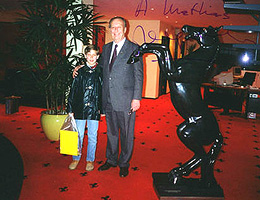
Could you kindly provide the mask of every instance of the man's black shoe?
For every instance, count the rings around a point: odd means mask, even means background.
[[[129,173],[128,167],[120,167],[120,172],[119,173],[120,177],[126,177]]]
[[[106,164],[104,164],[98,168],[98,171],[103,171],[107,170],[112,167],[117,167],[107,162],[104,163]]]

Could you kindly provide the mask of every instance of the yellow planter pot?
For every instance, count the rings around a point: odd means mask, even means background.
[[[47,138],[52,141],[59,141],[59,137],[60,133],[59,134],[60,129],[63,124],[65,119],[66,119],[67,115],[53,115],[42,113],[41,118],[41,125],[44,132]]]

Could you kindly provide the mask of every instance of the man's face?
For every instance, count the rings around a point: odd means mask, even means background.
[[[114,42],[118,43],[124,39],[126,30],[126,27],[124,27],[124,22],[120,19],[114,19],[111,23],[110,31],[111,31],[112,38]]]

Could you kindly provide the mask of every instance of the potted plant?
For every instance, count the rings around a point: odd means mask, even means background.
[[[22,6],[24,12],[17,21],[21,28],[21,39],[16,48],[19,59],[19,63],[22,64],[24,70],[29,71],[39,92],[45,97],[46,105],[46,110],[42,115],[41,120],[43,129],[50,140],[59,140],[59,130],[66,116],[63,116],[58,125],[58,130],[54,137],[48,136],[45,129],[53,125],[57,118],[57,114],[66,114],[65,108],[66,106],[66,98],[72,77],[72,70],[81,57],[78,55],[72,55],[72,51],[77,48],[77,40],[81,41],[85,45],[90,43],[93,33],[93,26],[100,24],[102,22],[96,22],[101,16],[94,14],[94,5],[86,5],[74,0],[24,0]],[[50,126],[43,121],[47,114],[51,114],[53,119]],[[70,36],[68,40],[68,35]]]

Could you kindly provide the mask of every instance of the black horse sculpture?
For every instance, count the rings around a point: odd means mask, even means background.
[[[218,37],[218,30],[221,28],[205,27],[194,27],[186,25],[182,27],[182,31],[186,34],[186,39],[192,38],[196,40],[200,46],[197,50],[187,55],[180,59],[173,61],[172,57],[168,48],[164,45],[151,43],[145,43],[132,53],[127,63],[132,63],[137,61],[146,53],[152,53],[157,56],[160,68],[164,73],[169,83],[171,98],[172,103],[178,113],[186,120],[180,124],[177,129],[177,133],[179,138],[184,144],[188,148],[195,153],[193,157],[185,163],[171,170],[168,175],[170,182],[176,184],[185,180],[184,176],[188,176],[192,171],[201,166],[201,176],[200,181],[204,186],[209,187],[216,185],[217,183],[214,176],[213,166],[221,149],[223,141],[222,135],[215,117],[203,100],[201,94],[200,85],[201,87],[201,82],[210,77],[214,68],[214,63],[216,60],[219,50],[220,43]],[[204,146],[208,145],[213,144],[208,152],[204,151]]]

